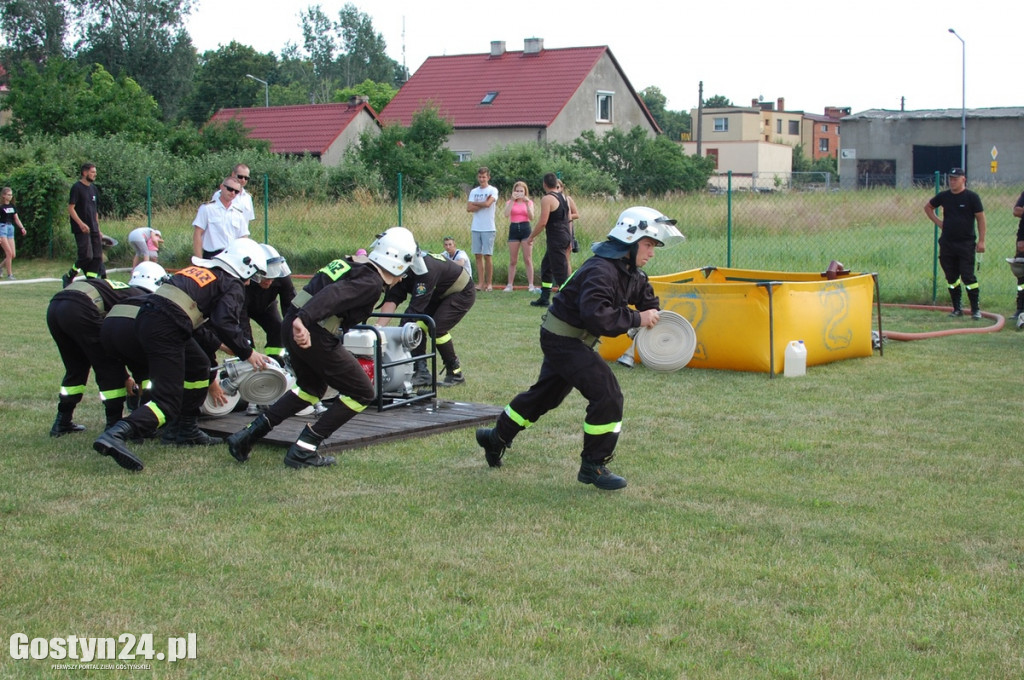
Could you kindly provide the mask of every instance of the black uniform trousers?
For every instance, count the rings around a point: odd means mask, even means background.
[[[57,346],[65,371],[62,381],[58,407],[58,412],[70,415],[83,397],[90,368],[95,371],[97,384],[107,417],[108,425],[118,420],[122,412],[126,394],[125,384],[127,377],[124,367],[109,354],[101,341],[102,312],[83,294],[82,301],[61,297],[54,298],[48,306],[46,319],[49,331]]]
[[[311,427],[316,435],[326,438],[363,410],[376,397],[373,384],[355,357],[343,347],[341,339],[316,324],[309,328],[311,344],[309,348],[301,348],[295,343],[292,331],[293,314],[288,313],[282,325],[282,331],[298,389],[286,393],[264,412],[272,427],[276,426],[299,411],[323,399],[329,387],[339,392],[339,398],[329,401],[328,408]]]
[[[463,290],[441,299],[436,304],[432,304],[423,312],[432,318],[435,324],[436,342],[436,347],[445,367],[453,370],[460,367],[451,334],[452,329],[462,320],[475,303],[476,293],[474,285],[471,280]],[[413,355],[419,356],[426,353],[427,338],[425,335],[423,340],[413,351]]]
[[[598,353],[578,339],[560,336],[543,329],[540,332],[540,342],[544,357],[538,379],[528,390],[517,395],[498,417],[496,427],[499,437],[509,446],[518,433],[536,422],[547,412],[557,407],[575,387],[588,402],[584,426],[584,443],[581,457],[592,462],[607,461],[612,457],[619,435],[623,410],[623,397],[617,381],[609,365]]]
[[[152,388],[150,401],[143,407],[135,410],[126,418],[143,438],[151,436],[158,427],[175,420],[181,415],[197,415],[201,404],[205,401],[210,381],[210,365],[208,357],[190,330],[186,331],[178,320],[174,319],[167,310],[147,302],[139,312],[135,323],[138,343],[144,350],[147,360]]]
[[[284,347],[282,333],[282,318],[276,302],[263,310],[249,315],[250,321],[255,323],[264,331],[266,338],[264,353],[275,359],[279,363],[283,363],[281,356]],[[255,348],[250,326],[247,330],[246,336]]]
[[[568,227],[550,225],[545,228],[546,236],[546,251],[541,263],[541,275],[542,287],[547,288],[564,284],[568,277],[568,262],[565,254],[567,249],[571,244],[571,235]]]
[[[978,283],[975,272],[976,241],[971,241],[959,241],[948,243],[940,243],[939,262],[946,278],[952,303],[955,308],[960,308],[961,300],[961,282],[967,291],[973,309],[977,309],[979,296]]]

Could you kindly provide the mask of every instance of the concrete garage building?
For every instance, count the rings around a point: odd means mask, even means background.
[[[840,187],[846,189],[880,186],[909,187],[916,185],[934,185],[934,172],[940,171],[943,182],[949,169],[961,165],[962,109],[950,109],[906,111],[868,110],[842,118],[842,145],[839,157]],[[971,185],[988,183],[1009,184],[1024,184],[1024,107],[970,109],[966,111],[966,168]]]

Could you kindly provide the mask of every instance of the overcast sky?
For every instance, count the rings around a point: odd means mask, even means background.
[[[1012,3],[937,0],[919,5],[899,0],[813,3],[742,0],[711,3],[685,3],[660,0],[467,2],[444,0],[359,0],[351,3],[372,19],[375,30],[385,38],[389,56],[414,73],[428,56],[487,53],[493,40],[505,40],[507,50],[521,50],[525,37],[543,38],[545,48],[607,45],[636,90],[656,85],[667,96],[669,109],[688,111],[698,105],[698,82],[703,81],[705,98],[720,94],[743,106],[758,96],[773,102],[783,96],[786,109],[822,114],[825,106],[850,107],[854,113],[875,108],[907,110],[962,107],[962,43],[947,30],[953,27],[966,43],[966,108],[1024,105],[1024,96],[1015,93],[1021,73],[1020,7]],[[216,0],[198,0],[186,26],[200,53],[234,41],[277,55],[288,41],[303,47],[299,11],[317,3],[334,20],[345,1],[247,0],[237,5]]]

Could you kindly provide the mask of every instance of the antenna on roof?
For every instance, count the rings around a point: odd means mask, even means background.
[[[406,66],[406,54],[405,31],[405,17],[403,14],[402,23],[402,71],[403,85],[408,79],[408,72]]]

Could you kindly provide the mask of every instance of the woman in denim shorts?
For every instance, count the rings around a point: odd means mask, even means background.
[[[512,292],[519,254],[521,251],[526,273],[529,292],[536,292],[533,282],[534,274],[532,256],[532,244],[524,243],[531,234],[531,223],[534,218],[534,203],[529,197],[526,183],[518,180],[513,187],[511,200],[506,201],[505,216],[510,219],[508,242],[510,255],[508,270],[508,282],[504,292]]]
[[[15,227],[20,229],[22,236],[26,235],[26,230],[18,216],[16,207],[12,204],[13,190],[9,187],[3,187],[0,191],[0,246],[5,256],[4,264],[6,271],[6,278],[13,281],[16,277],[12,273],[12,263],[16,256],[15,233]]]

